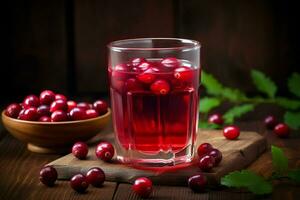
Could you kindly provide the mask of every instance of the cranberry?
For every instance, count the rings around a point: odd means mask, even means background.
[[[90,104],[86,102],[81,102],[77,104],[78,109],[79,108],[83,108],[85,110],[91,109],[93,107],[90,107]]]
[[[94,109],[90,109],[86,110],[86,118],[88,119],[95,118],[99,116],[98,112]]]
[[[131,68],[134,70],[132,71],[141,72],[146,71],[148,69],[152,67],[154,67],[152,63],[148,62],[143,62],[141,63],[135,67]]]
[[[40,104],[49,105],[55,100],[55,93],[53,91],[49,90],[44,90],[44,91],[40,93]]]
[[[170,58],[166,58],[161,61],[161,64],[165,67],[170,68],[174,68],[179,66],[180,64],[180,62],[177,58],[173,57],[168,57]]]
[[[98,144],[95,151],[97,158],[99,158],[103,160],[104,161],[110,161],[114,155],[114,149],[113,145],[107,142],[102,142]]]
[[[67,101],[67,99],[65,95],[61,94],[56,94],[55,96],[55,100],[61,99],[62,100]]]
[[[135,67],[139,65],[143,62],[146,62],[146,59],[144,58],[135,58],[131,60],[131,63],[133,67]]]
[[[40,103],[39,102],[39,98],[37,96],[33,95],[30,95],[28,96],[24,99],[23,104],[24,108],[34,107],[38,107]]]
[[[51,115],[51,121],[54,122],[68,121],[69,119],[69,118],[66,112],[59,110],[54,111]]]
[[[170,89],[170,86],[168,82],[164,80],[156,80],[155,82],[151,84],[150,88],[152,92],[156,94],[160,94],[164,95],[169,93]]]
[[[9,117],[13,118],[17,118],[22,109],[21,105],[20,105],[16,103],[13,103],[8,106],[7,107],[5,111],[5,114]]]
[[[188,186],[195,192],[204,192],[205,190],[205,188],[207,184],[207,179],[205,175],[203,174],[198,174],[193,176],[188,179]]]
[[[89,185],[89,183],[87,181],[85,176],[81,174],[76,174],[78,175],[75,175],[71,178],[70,183],[71,187],[76,191],[80,193],[84,193],[88,187]]]
[[[221,162],[222,158],[222,153],[217,149],[212,149],[208,154],[209,156],[214,157],[215,161],[214,166],[216,166]]]
[[[51,103],[50,110],[50,112],[53,112],[59,110],[66,111],[68,110],[68,106],[66,101],[61,99],[58,99]]]
[[[74,101],[67,101],[68,108],[68,112],[70,112],[73,108],[77,107],[77,103]]]
[[[232,126],[227,126],[223,128],[223,134],[227,139],[232,140],[237,139],[240,134],[240,129],[236,126],[230,125]]]
[[[209,116],[208,122],[213,124],[222,125],[224,123],[223,119],[221,115],[216,113],[217,114],[213,114]]]
[[[108,110],[108,106],[106,102],[101,100],[98,100],[94,102],[93,105],[94,109],[100,114],[98,115],[102,115],[105,114]]]
[[[37,114],[37,109],[35,107],[31,107],[31,108],[24,109],[24,110],[20,112],[18,119],[23,120],[31,121],[35,121],[38,120],[39,116],[38,112]]]
[[[38,121],[43,122],[51,122],[51,118],[48,116],[43,116],[41,117],[40,117]]]
[[[81,108],[75,107],[77,108],[73,108],[70,112],[69,115],[70,113],[70,118],[75,121],[78,120],[83,120],[87,119],[86,110],[85,110],[82,108]]]
[[[133,186],[132,185],[132,190],[139,196],[143,198],[148,198],[152,192],[153,188],[152,187],[152,181],[149,179],[145,177],[140,177],[135,180]]]
[[[73,145],[72,150],[72,154],[79,159],[85,159],[88,153],[88,147],[86,143],[82,142],[77,142]]]
[[[53,186],[55,182],[57,179],[58,174],[57,173],[56,169],[51,166],[47,166],[43,167],[40,171],[39,176],[39,180],[45,185],[49,186]]]
[[[179,80],[184,81],[188,81],[192,79],[193,77],[193,73],[191,69],[187,67],[179,67],[175,69],[174,72],[174,77]]]
[[[38,114],[41,116],[50,116],[51,112],[50,114],[50,107],[47,105],[42,105],[38,107],[37,110]]]
[[[208,154],[213,148],[211,144],[207,143],[203,143],[200,145],[199,146],[197,150],[198,156],[201,157]]]
[[[155,79],[156,77],[153,73],[155,72],[151,69],[149,69],[145,71],[144,72],[139,74],[138,76],[137,74],[137,79],[143,83],[148,84],[152,83]]]
[[[278,122],[275,116],[271,115],[267,116],[264,120],[265,126],[269,129],[274,129],[274,128],[278,123]]]
[[[143,90],[143,86],[142,85],[137,79],[133,78],[128,78],[130,79],[127,79],[125,83],[125,87],[127,91],[139,91]]]
[[[286,124],[282,123],[279,123],[279,124],[275,126],[274,130],[275,134],[279,137],[284,138],[289,136],[289,128]]]
[[[119,80],[115,78],[112,78],[111,81],[111,87],[121,93],[123,93],[124,89],[124,85],[125,85],[123,80]]]
[[[87,182],[95,187],[101,187],[103,184],[105,180],[105,174],[103,170],[97,167],[92,167],[94,168],[89,169],[86,176]]]
[[[206,172],[210,171],[214,166],[215,165],[215,161],[214,157],[207,155],[206,155],[201,158],[200,159],[198,165],[200,169]]]

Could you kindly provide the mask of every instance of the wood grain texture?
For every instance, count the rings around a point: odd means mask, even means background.
[[[79,160],[70,154],[48,164],[56,167],[60,179],[69,179],[74,174],[81,172],[85,173],[89,168],[97,166],[103,169],[106,174],[107,180],[119,182],[133,182],[137,177],[144,176],[150,177],[153,181],[155,183],[167,185],[186,185],[187,177],[199,173],[200,171],[195,162],[188,167],[176,169],[169,169],[156,171],[150,170],[143,170],[120,164],[115,159],[112,164],[104,162],[96,158],[95,153],[95,147],[91,147],[88,156],[87,160]],[[218,183],[220,178],[231,171],[243,169],[258,157],[266,148],[266,140],[258,134],[254,132],[242,132],[238,140],[228,140],[224,138],[222,131],[217,130],[215,131],[210,131],[200,130],[197,138],[198,144],[205,142],[208,142],[221,151],[223,155],[223,159],[219,166],[213,169],[210,173],[205,173],[212,184]],[[110,133],[107,137],[111,138]]]

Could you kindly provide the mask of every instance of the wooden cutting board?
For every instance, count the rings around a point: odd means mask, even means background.
[[[188,177],[196,174],[202,171],[196,165],[197,158],[193,163],[188,166],[173,168],[160,169],[159,171],[155,170],[138,169],[118,163],[115,159],[112,163],[106,163],[96,158],[94,153],[95,145],[90,147],[88,157],[86,160],[79,160],[71,154],[69,154],[54,161],[48,164],[53,166],[58,170],[58,179],[68,179],[77,173],[86,173],[89,168],[94,167],[99,167],[103,169],[106,175],[106,181],[127,182],[132,183],[137,177],[144,176],[150,177],[154,183],[158,184],[173,185],[186,185]],[[266,150],[267,144],[265,138],[255,132],[241,132],[241,134],[237,140],[228,140],[224,138],[221,130],[200,130],[197,139],[197,146],[205,141],[211,143],[214,147],[219,149],[223,154],[223,158],[220,164],[210,172],[206,174],[210,183],[214,184],[218,183],[221,177],[235,170],[241,170],[250,164],[259,157],[260,154]],[[113,135],[111,132],[110,134],[102,135],[102,140],[113,142]]]

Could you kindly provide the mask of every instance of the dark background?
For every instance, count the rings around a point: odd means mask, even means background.
[[[107,82],[107,53],[106,44],[114,40],[127,38],[144,37],[176,37],[194,39],[202,43],[201,55],[202,68],[213,74],[225,84],[245,90],[248,94],[252,94],[256,91],[251,82],[249,73],[251,69],[256,68],[268,74],[279,85],[279,93],[287,95],[286,81],[289,74],[298,70],[299,58],[299,11],[296,1],[278,0],[167,0],[129,0],[125,1],[109,0],[26,0],[13,0],[1,8],[6,12],[3,25],[2,45],[3,57],[1,67],[1,103],[6,103],[10,101],[20,101],[25,94],[34,93],[38,94],[42,89],[49,89],[75,97],[99,98],[108,95]]]

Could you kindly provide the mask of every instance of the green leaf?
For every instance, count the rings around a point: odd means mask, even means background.
[[[295,169],[297,170],[292,170],[288,173],[288,177],[292,180],[298,183],[300,183],[300,169]]]
[[[204,129],[217,129],[221,128],[221,126],[216,124],[209,123],[205,121],[199,121],[199,123],[198,127]]]
[[[282,97],[278,97],[277,99],[276,97],[276,103],[280,106],[286,109],[289,109],[294,110],[300,108],[300,100],[294,100]]]
[[[242,105],[233,107],[226,112],[223,116],[225,123],[233,123],[234,119],[238,117],[240,117],[248,112],[252,111],[254,109],[254,105],[252,104],[246,104]]]
[[[300,74],[298,73],[293,73],[289,79],[288,80],[288,87],[290,91],[290,92],[299,97],[300,97]]]
[[[204,71],[202,71],[201,76],[201,82],[204,86],[206,89],[208,94],[215,95],[221,95],[222,93],[223,87],[221,83],[212,75],[207,73]]]
[[[294,129],[296,129],[300,128],[300,112],[293,112],[287,111],[284,115],[284,120],[286,124],[290,127]]]
[[[262,177],[248,170],[243,170],[241,171],[236,171],[232,172],[225,176],[221,178],[221,184],[224,185],[228,187],[235,187],[239,188],[241,187],[246,188],[253,193],[256,194],[260,195],[265,194],[270,194],[272,191],[272,186],[269,182],[265,181]]]
[[[273,98],[274,98],[275,95],[277,90],[277,87],[273,81],[263,73],[260,71],[256,70],[252,70],[251,73],[251,75],[253,82],[258,90],[268,95],[268,97]]]
[[[221,101],[217,98],[206,97],[202,98],[201,97],[199,104],[199,111],[202,113],[207,113],[212,109],[220,105]]]
[[[227,87],[223,89],[222,94],[223,97],[228,99],[232,101],[237,101],[245,98],[247,96],[244,93],[237,89],[227,88]]]
[[[286,172],[288,169],[288,160],[287,158],[284,154],[281,148],[277,147],[272,145],[271,149],[272,157],[272,161],[273,167],[276,173],[282,174]]]

